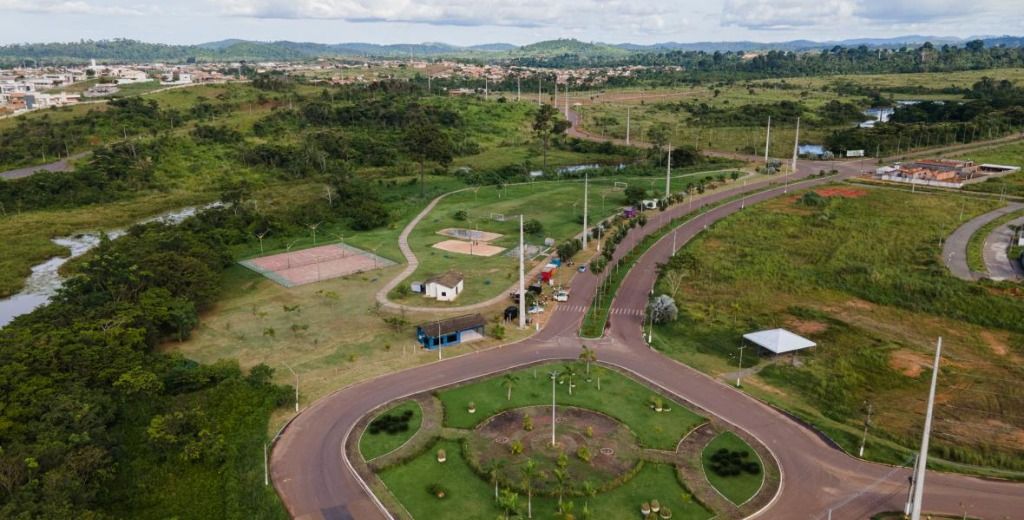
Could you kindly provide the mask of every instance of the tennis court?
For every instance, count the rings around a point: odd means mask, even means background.
[[[377,255],[348,245],[339,243],[288,252],[269,255],[240,261],[240,264],[286,287],[293,287],[391,266],[396,263]]]

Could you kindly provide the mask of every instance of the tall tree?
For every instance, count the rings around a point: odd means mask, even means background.
[[[561,134],[567,130],[570,126],[569,122],[558,117],[558,110],[551,105],[544,104],[537,110],[532,127],[535,136],[542,141],[543,149],[543,168],[547,170],[547,164],[548,150],[551,138]]]
[[[429,161],[436,162],[442,166],[447,167],[454,158],[453,145],[449,136],[436,124],[425,119],[416,119],[414,123],[410,125],[406,132],[404,140],[407,154],[418,164],[419,170],[421,198],[425,196],[425,163]]]

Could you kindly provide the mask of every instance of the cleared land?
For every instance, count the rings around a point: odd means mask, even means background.
[[[1024,407],[1024,395],[1004,383],[1020,379],[1024,328],[1019,320],[1022,296],[1019,290],[1000,285],[977,285],[952,278],[941,263],[939,244],[958,224],[962,205],[966,219],[992,209],[997,203],[948,195],[874,189],[859,198],[830,197],[821,205],[798,204],[801,194],[768,202],[722,221],[682,250],[696,262],[670,283],[662,276],[656,291],[675,295],[680,307],[680,319],[655,331],[655,348],[716,376],[736,370],[739,339],[744,332],[784,326],[817,342],[819,346],[794,356],[776,358],[744,356],[744,366],[757,365],[758,374],[744,378],[744,389],[814,423],[852,453],[859,444],[866,403],[874,407],[865,457],[903,464],[916,443],[923,412],[931,354],[936,337],[944,336],[946,346],[939,391],[933,453],[952,461],[1022,470],[1020,444],[1024,429],[1020,416],[1004,412]]]

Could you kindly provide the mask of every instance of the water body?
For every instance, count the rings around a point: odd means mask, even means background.
[[[61,266],[72,259],[80,256],[99,245],[103,233],[85,233],[72,236],[54,238],[52,242],[69,250],[69,255],[53,257],[33,267],[22,291],[10,297],[0,300],[0,327],[5,326],[18,316],[28,313],[43,305],[47,304],[62,286],[64,281],[59,272]],[[168,224],[177,224],[205,209],[220,206],[219,202],[199,207],[188,207],[163,213],[156,216],[140,220],[136,224],[143,224],[153,222],[162,222]],[[104,232],[112,240],[126,233],[126,228],[118,228]]]

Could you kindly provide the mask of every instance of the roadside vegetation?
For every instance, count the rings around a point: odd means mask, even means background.
[[[781,357],[744,356],[743,368],[755,367],[755,374],[743,378],[746,391],[782,407],[823,430],[847,450],[856,454],[869,404],[872,412],[865,457],[899,464],[906,463],[907,448],[916,445],[935,337],[944,336],[946,348],[939,384],[938,426],[933,434],[932,453],[945,460],[947,469],[959,463],[1021,471],[1021,451],[1015,440],[1024,426],[1017,418],[1001,411],[1021,407],[1017,393],[1005,391],[1005,384],[1022,376],[1013,360],[1021,355],[1020,293],[1014,285],[964,282],[950,276],[941,262],[939,242],[958,226],[961,207],[965,207],[965,219],[993,209],[998,203],[944,195],[841,187],[823,188],[760,204],[754,210],[731,216],[687,245],[663,268],[656,292],[674,295],[679,307],[679,320],[655,328],[655,348],[716,376],[736,370],[742,333],[783,326],[818,343],[816,348]]]
[[[374,417],[360,438],[359,444],[360,452],[366,461],[388,453],[402,445],[419,430],[422,419],[422,411],[418,403],[410,400],[391,407]]]
[[[723,432],[714,438],[703,450],[701,459],[704,472],[712,486],[730,501],[738,505],[743,504],[757,493],[761,486],[764,478],[762,464],[755,451],[743,440],[731,432]]]

